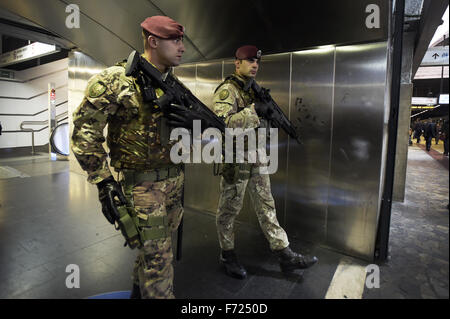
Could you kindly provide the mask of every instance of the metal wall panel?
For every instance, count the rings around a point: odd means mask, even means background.
[[[213,95],[216,88],[222,81],[222,60],[206,63],[201,63],[197,64],[197,75],[196,79],[197,85],[196,90],[197,97],[205,104],[209,107],[212,107]]]
[[[198,163],[194,164],[186,164],[185,201],[185,206],[215,214],[217,208],[219,189],[219,177],[213,175],[213,164]],[[222,61],[197,64],[182,65],[174,69],[175,74],[199,99],[209,107],[211,106],[213,93],[215,88],[222,80]]]
[[[196,64],[185,64],[174,68],[174,73],[177,78],[194,94],[196,94]]]
[[[234,73],[235,71],[235,59],[230,59],[232,60],[224,60],[223,71],[223,79],[224,79],[228,76]]]
[[[292,56],[292,84],[290,120],[294,125],[298,126],[303,146],[290,139],[289,148],[289,153],[286,201],[286,211],[287,231],[290,236],[301,238],[316,242],[324,242],[326,237],[326,222],[330,161],[332,118],[335,47],[295,52]]]
[[[387,43],[380,43],[346,46],[336,48],[335,81],[331,170],[329,189],[326,244],[334,248],[355,256],[371,260],[374,252],[379,204],[380,174],[382,159],[382,147],[385,105],[385,94],[387,59]]]
[[[260,86],[270,89],[270,93],[273,98],[286,115],[289,114],[290,92],[290,76],[291,68],[290,53],[285,53],[281,54],[262,56],[260,67],[257,75],[256,80]],[[274,197],[278,220],[283,227],[285,224],[285,199],[287,187],[287,165],[288,143],[288,135],[283,131],[279,129],[278,136],[278,171],[274,174],[270,175],[272,195]],[[257,218],[252,208],[250,216],[251,222],[257,224]]]

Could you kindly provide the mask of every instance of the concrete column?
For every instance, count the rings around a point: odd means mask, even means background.
[[[401,77],[400,100],[398,120],[396,159],[394,175],[393,196],[393,201],[404,202],[408,151],[409,133],[411,110],[411,101],[413,90],[412,77],[411,79],[414,48],[415,32],[406,32],[405,31],[403,41],[402,72]]]

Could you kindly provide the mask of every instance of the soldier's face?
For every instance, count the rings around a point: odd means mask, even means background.
[[[259,60],[255,58],[256,59],[236,60],[236,72],[241,76],[254,78],[256,75],[258,71],[259,67]]]
[[[158,39],[157,51],[162,63],[167,67],[178,66],[181,62],[182,55],[184,54],[185,50],[182,37],[175,39]]]

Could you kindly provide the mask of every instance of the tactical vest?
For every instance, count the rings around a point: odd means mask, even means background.
[[[216,88],[216,89],[214,93],[216,93],[223,84],[229,83],[233,84],[237,89],[241,98],[244,103],[244,107],[247,107],[256,101],[255,93],[252,88],[248,88],[248,90],[245,90],[245,83],[234,74],[233,74],[229,76]],[[260,127],[262,127],[269,128],[269,124],[267,120],[263,118],[260,118]],[[238,112],[242,110],[244,108],[238,108]]]
[[[107,143],[110,150],[111,165],[119,170],[125,169],[140,170],[151,170],[159,168],[164,168],[176,166],[170,159],[170,149],[177,141],[161,143],[161,130],[166,129],[165,124],[165,120],[161,111],[158,112],[152,111],[153,105],[143,102],[142,92],[139,83],[133,78],[132,78],[138,103],[132,111],[129,106],[119,106],[118,112],[108,119],[109,129],[108,127]],[[156,87],[155,91],[157,99],[165,93],[160,89]],[[126,61],[115,64],[124,68]]]
[[[244,105],[247,106],[255,102],[255,95],[253,91],[253,89],[249,88],[248,90],[244,90],[245,84],[242,80],[240,80],[235,74],[229,76],[216,88],[215,92],[217,92],[222,85],[229,83],[233,84],[238,90],[239,94],[241,98],[244,102]]]

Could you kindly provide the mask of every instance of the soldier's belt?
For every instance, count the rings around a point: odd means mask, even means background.
[[[182,166],[173,166],[175,167],[164,168],[147,171],[125,170],[122,171],[123,175],[124,175],[126,184],[130,185],[136,185],[145,181],[152,182],[157,182],[165,180],[169,178],[173,178],[179,176],[182,170]]]

